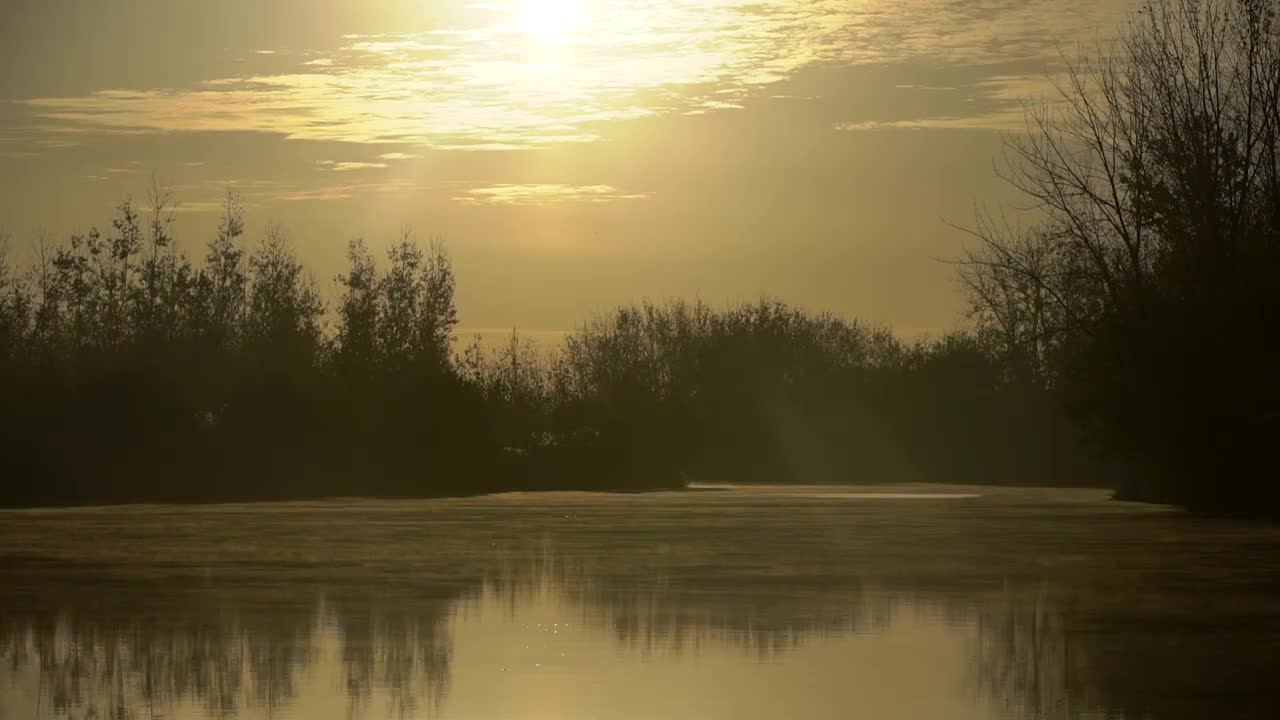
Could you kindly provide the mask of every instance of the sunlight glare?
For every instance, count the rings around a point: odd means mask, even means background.
[[[557,46],[564,44],[575,29],[583,23],[582,0],[519,0],[519,27],[545,45]]]

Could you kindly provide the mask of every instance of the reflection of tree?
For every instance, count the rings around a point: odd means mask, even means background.
[[[236,712],[244,701],[270,708],[283,706],[294,693],[296,673],[307,668],[311,659],[311,617],[274,613],[270,620],[254,618],[244,608],[230,609],[191,607],[190,612],[153,614],[144,606],[135,614],[96,615],[91,597],[83,604],[21,618],[6,614],[1,632],[10,666],[15,670],[34,662],[39,669],[40,694],[55,715],[79,709],[102,713],[104,708],[163,707],[181,699],[199,699],[210,713],[223,715]]]
[[[1088,647],[1088,681],[1112,710],[1130,718],[1149,718],[1153,720],[1194,720],[1223,717],[1257,719],[1276,718],[1275,674],[1276,660],[1280,655],[1280,625],[1276,621],[1274,594],[1260,603],[1225,584],[1215,589],[1219,596],[1202,607],[1189,607],[1158,599],[1138,612],[1132,606],[1091,614],[1086,620],[1074,612],[1066,618],[1076,617],[1070,636]]]
[[[1048,720],[1085,717],[1136,718],[1155,720],[1196,720],[1213,717],[1274,718],[1274,662],[1280,651],[1280,629],[1274,616],[1274,594],[1256,594],[1260,580],[1251,577],[1238,586],[1224,580],[1212,605],[1201,606],[1171,594],[1170,585],[1146,586],[1143,581],[1112,594],[1092,593],[1059,598],[1044,586],[1032,592],[1011,587],[974,603],[978,630],[978,656],[974,664],[977,686],[1012,716]]]
[[[275,711],[288,705],[299,691],[299,678],[313,666],[324,630],[335,630],[342,646],[339,654],[353,711],[360,709],[374,686],[388,688],[393,711],[404,717],[416,707],[419,692],[425,692],[433,705],[439,703],[447,674],[449,647],[445,633],[448,602],[404,604],[379,602],[348,591],[332,602],[322,602],[314,589],[246,586],[235,590],[183,589],[155,581],[122,580],[97,572],[17,577],[23,589],[12,606],[0,600],[0,652],[10,673],[36,669],[40,701],[53,716],[124,717],[137,708],[161,709],[181,701],[199,701],[212,716],[233,715],[246,705]]]
[[[516,612],[541,594],[582,609],[585,619],[630,650],[650,655],[694,653],[704,644],[729,645],[764,658],[784,653],[813,637],[882,628],[891,622],[896,602],[892,592],[856,584],[818,589],[778,578],[716,577],[714,573],[669,577],[638,558],[613,558],[608,567],[548,556],[503,558],[468,577],[397,582],[338,571],[320,584],[269,582],[249,571],[252,581],[210,583],[151,574],[136,567],[93,571],[51,564],[8,574],[22,592],[0,599],[0,648],[10,672],[38,667],[40,698],[54,715],[96,713],[100,717],[140,708],[161,709],[183,701],[199,701],[211,715],[231,715],[248,706],[282,710],[300,693],[302,676],[318,662],[330,637],[352,716],[368,715],[375,696],[383,698],[390,713],[401,718],[438,710],[447,688],[452,650],[448,624],[458,608],[487,595]]]
[[[354,715],[366,708],[377,687],[388,692],[391,713],[399,717],[411,716],[418,709],[420,689],[425,691],[431,711],[438,709],[447,686],[451,651],[447,623],[452,599],[438,599],[421,602],[389,604],[385,602],[362,603],[356,598],[350,598],[332,612],[342,634],[343,683]]]
[[[452,655],[451,622],[482,601],[515,614],[540,602],[563,603],[630,652],[659,657],[729,646],[762,658],[775,658],[819,637],[885,630],[903,609],[973,631],[972,685],[1010,718],[1069,720],[1106,708],[1117,717],[1188,720],[1222,707],[1263,708],[1265,698],[1243,695],[1224,701],[1207,690],[1262,688],[1270,657],[1266,629],[1225,638],[1209,618],[1202,634],[1183,612],[1165,627],[1137,626],[1131,606],[1140,599],[1055,594],[1055,586],[1023,582],[944,587],[909,580],[873,581],[851,573],[818,583],[787,565],[749,572],[727,566],[695,572],[701,564],[653,563],[639,549],[599,556],[517,553],[421,576],[336,568],[307,582],[286,578],[272,582],[256,569],[212,583],[132,568],[94,570],[49,563],[4,571],[13,591],[0,595],[0,661],[11,676],[38,679],[43,716],[112,718],[166,714],[175,702],[200,702],[211,716],[231,716],[249,707],[284,710],[305,690],[305,676],[323,663],[335,663],[351,717],[429,717],[441,708],[449,684]]]
[[[593,562],[550,555],[501,562],[493,577],[484,582],[482,591],[496,597],[513,612],[546,594],[583,609],[587,621],[608,632],[624,647],[646,655],[677,654],[696,650],[699,644],[710,641],[739,648],[765,658],[780,655],[811,638],[883,630],[892,622],[900,591],[865,583],[861,578],[849,578],[837,583],[814,582],[784,575],[762,575],[705,567],[698,572],[658,570],[643,549],[611,552],[606,561]]]
[[[1068,642],[1061,616],[1054,611],[1045,588],[1030,592],[1018,592],[1006,587],[1003,592],[977,605],[977,659],[973,666],[978,686],[1011,717],[1047,720],[1077,718],[1091,710],[1087,687],[1081,681],[1084,676],[1081,655]]]

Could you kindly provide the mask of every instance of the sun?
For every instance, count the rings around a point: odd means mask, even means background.
[[[520,29],[544,44],[555,46],[563,45],[569,40],[573,33],[583,22],[583,0],[518,0],[518,24]]]

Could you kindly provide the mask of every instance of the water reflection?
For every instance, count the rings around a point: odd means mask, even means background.
[[[121,581],[107,572],[27,567],[21,608],[5,607],[0,642],[6,673],[0,717],[205,717],[619,717],[714,718],[843,717],[856,708],[878,717],[1072,717],[1042,712],[1064,708],[1069,678],[1061,629],[1040,596],[1009,591],[999,603],[985,605],[905,594],[880,587],[846,588],[822,598],[796,598],[779,591],[750,612],[731,594],[692,592],[660,581],[626,582],[582,575],[570,565],[538,561],[512,567],[443,598],[430,587],[391,593],[356,587],[180,587]]]
[[[1280,635],[1279,531],[1109,504],[1075,491],[983,491],[972,499],[843,500],[762,490],[628,496],[518,496],[418,503],[311,504],[211,509],[132,509],[0,515],[0,720],[40,718],[619,718],[955,718],[1025,720],[1097,717],[1163,720],[1270,717],[1272,668]]]

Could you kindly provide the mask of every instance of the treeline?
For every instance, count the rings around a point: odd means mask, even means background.
[[[606,489],[680,487],[689,481],[848,482],[926,481],[1078,484],[1095,481],[1049,391],[1009,373],[977,335],[960,334],[910,346],[881,330],[764,301],[723,310],[683,302],[622,308],[590,320],[553,353],[542,353],[516,335],[498,350],[476,343],[455,354],[455,279],[448,255],[440,244],[421,247],[407,234],[379,261],[362,241],[352,242],[332,307],[328,307],[280,229],[268,227],[259,243],[246,243],[243,210],[230,192],[218,232],[197,263],[178,250],[168,194],[156,190],[147,209],[123,201],[107,231],[91,231],[55,248],[41,241],[34,263],[23,271],[0,263],[0,323],[2,504],[13,506],[126,502],[258,500],[334,496],[424,496],[520,489]]]
[[[389,496],[468,492],[495,486],[498,472],[493,437],[480,394],[453,371],[449,345],[455,320],[452,269],[440,248],[421,249],[408,237],[391,249],[386,277],[373,278],[371,262],[360,244],[352,244],[353,268],[343,277],[336,335],[328,331],[325,303],[279,228],[269,228],[252,250],[245,249],[243,210],[231,192],[218,231],[198,267],[176,248],[169,195],[157,190],[147,213],[128,200],[118,206],[109,231],[92,230],[55,249],[41,241],[33,267],[23,274],[6,268],[0,276],[0,363],[4,363],[4,503],[12,505],[148,501],[196,501],[294,498],[351,494]]]
[[[1276,350],[1280,345],[1280,3],[1275,0],[1159,0],[1144,7],[1115,49],[1072,65],[1058,102],[1029,114],[1027,134],[1011,141],[1009,178],[1042,214],[1043,222],[1023,231],[997,217],[983,216],[973,234],[982,242],[969,258],[964,271],[978,322],[1003,362],[1059,394],[1094,446],[1133,468],[1122,487],[1124,497],[1172,503],[1203,510],[1280,514],[1280,386]]]
[[[726,482],[869,483],[911,481],[933,482],[1074,485],[1104,482],[1079,448],[1076,434],[1050,391],[1010,375],[976,335],[959,332],[929,342],[906,344],[886,331],[824,314],[811,314],[768,299],[720,310],[695,302],[644,303],[596,316],[570,336],[554,355],[542,356],[516,336],[488,363],[469,363],[475,349],[462,357],[464,376],[475,378],[489,401],[505,445],[541,437],[566,439],[584,427],[633,439],[627,465],[647,474],[678,470],[689,479]]]

